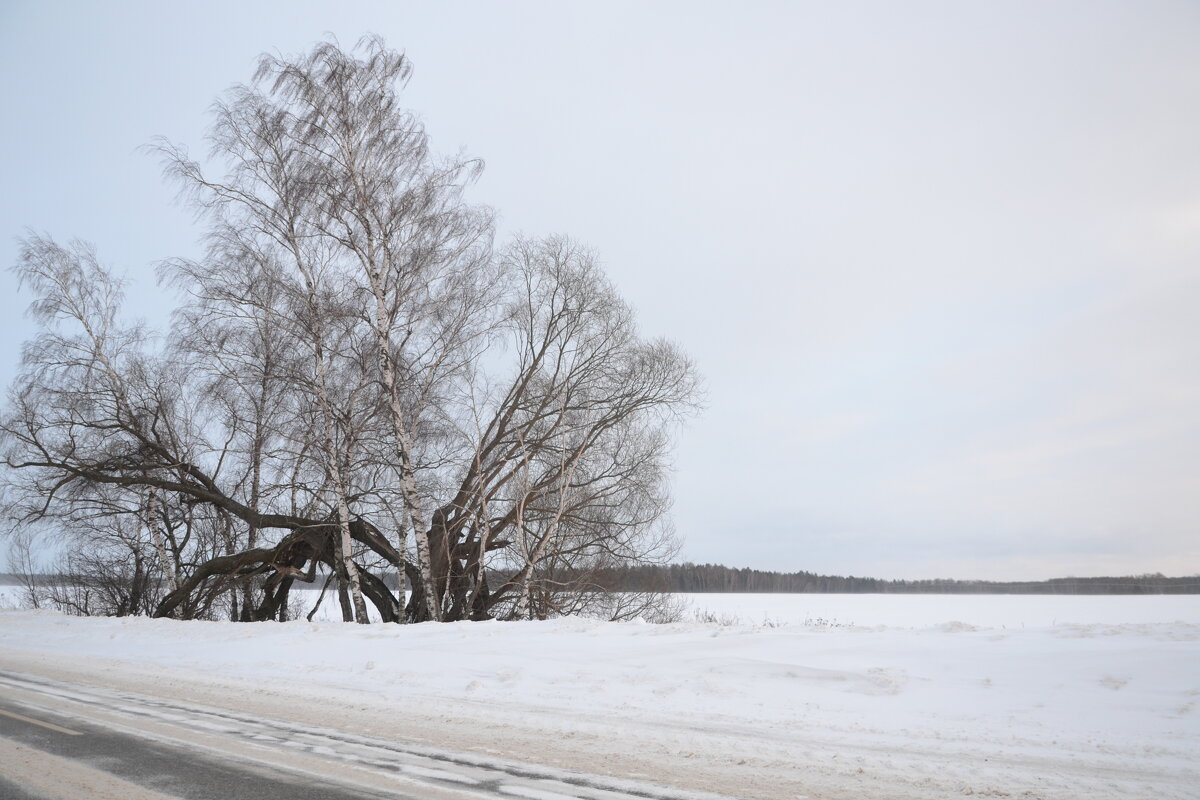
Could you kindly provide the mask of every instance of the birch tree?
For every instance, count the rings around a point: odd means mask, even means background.
[[[205,256],[162,264],[161,275],[182,297],[173,327],[157,351],[139,352],[144,337],[119,321],[116,284],[88,251],[33,238],[16,267],[36,296],[34,310],[47,329],[29,350],[3,426],[14,517],[30,520],[70,516],[90,493],[141,497],[135,529],[167,587],[155,615],[209,614],[216,596],[227,596],[237,619],[281,618],[294,581],[315,582],[322,569],[335,581],[345,620],[368,621],[368,602],[382,621],[430,621],[575,613],[596,605],[603,570],[661,561],[673,553],[667,477],[673,433],[694,408],[699,385],[690,361],[671,342],[645,339],[592,252],[565,237],[522,238],[496,250],[492,212],[465,199],[481,162],[437,156],[419,119],[398,100],[412,70],[407,58],[369,37],[352,53],[326,42],[298,57],[264,56],[252,84],[232,88],[216,106],[206,162],[165,141],[153,148],[208,224]],[[172,510],[202,535],[181,548],[164,522]],[[58,318],[69,319],[83,332],[66,340],[51,331]],[[399,590],[390,590],[380,572],[403,576]]]

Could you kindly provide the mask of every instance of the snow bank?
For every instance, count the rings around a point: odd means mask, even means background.
[[[97,681],[132,680],[140,690],[204,697],[205,702],[245,703],[254,696],[268,714],[294,714],[303,708],[322,709],[324,724],[393,726],[397,734],[442,744],[749,797],[939,798],[991,792],[1036,797],[1197,797],[1200,784],[1200,621],[1189,622],[1073,622],[1011,628],[989,626],[960,613],[927,627],[654,625],[569,619],[542,623],[480,623],[367,627],[334,623],[194,623],[140,619],[79,619],[41,612],[0,611],[0,668],[70,668]],[[896,598],[876,596],[876,604],[893,604]]]

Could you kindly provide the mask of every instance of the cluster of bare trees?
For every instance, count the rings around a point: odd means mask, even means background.
[[[628,604],[606,598],[594,576],[615,566],[659,561],[674,552],[666,520],[668,452],[674,427],[693,407],[697,383],[691,364],[671,343],[640,338],[631,314],[585,249],[561,237],[495,246],[492,214],[463,197],[480,164],[433,154],[420,121],[396,102],[411,69],[405,57],[368,38],[352,53],[326,42],[296,59],[263,56],[253,84],[233,89],[217,104],[206,165],[166,142],[154,148],[208,225],[205,257],[161,264],[161,275],[183,298],[168,336],[155,338],[122,315],[122,287],[89,246],[30,236],[16,266],[42,332],[28,344],[3,422],[5,505],[12,519],[57,530],[70,570],[117,575],[126,592],[107,612],[258,620],[287,618],[294,582],[310,582],[337,597],[345,620],[413,621],[546,616],[600,606],[631,614]]]

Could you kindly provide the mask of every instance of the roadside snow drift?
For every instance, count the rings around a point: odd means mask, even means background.
[[[909,628],[786,624],[773,627],[697,623],[657,625],[567,619],[538,623],[472,623],[408,626],[290,623],[231,624],[139,619],[79,619],[46,612],[0,611],[0,667],[249,711],[276,719],[331,726],[447,747],[751,798],[937,798],[975,795],[1038,798],[1200,798],[1200,629],[1190,597],[1178,606],[1187,618],[1174,622],[1106,624],[1069,622],[1013,629],[955,621]],[[880,596],[874,602],[891,608],[905,599]]]

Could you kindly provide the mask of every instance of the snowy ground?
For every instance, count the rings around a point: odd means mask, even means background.
[[[1098,596],[998,595],[945,595],[925,594],[899,595],[849,594],[689,594],[676,596],[685,600],[688,610],[684,616],[689,620],[698,618],[762,626],[798,624],[859,627],[924,628],[959,622],[972,626],[1004,629],[1050,627],[1061,624],[1131,624],[1185,622],[1200,623],[1200,595]]]
[[[756,624],[609,624],[584,620],[365,627],[326,622],[247,625],[136,619],[77,619],[44,612],[0,611],[0,668],[122,689],[361,733],[748,798],[943,798],[971,796],[1048,798],[1199,798],[1200,787],[1200,596],[1138,597],[704,595],[691,598],[703,617]]]

